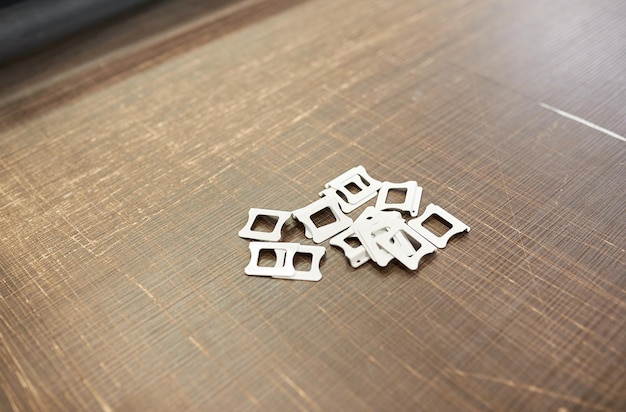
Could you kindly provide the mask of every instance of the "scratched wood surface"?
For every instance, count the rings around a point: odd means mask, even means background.
[[[167,2],[87,32],[39,54],[0,69],[0,410],[208,410],[615,411],[626,410],[626,142],[626,4],[619,0],[467,0],[361,1],[335,0],[283,1],[252,0],[213,2],[189,1]],[[294,282],[244,276],[249,256],[247,242],[237,237],[251,207],[293,210],[314,201],[324,182],[361,163],[373,177],[394,182],[416,179],[424,189],[422,206],[435,201],[472,227],[471,233],[457,237],[413,274],[395,263],[383,269],[371,264],[353,270],[338,249],[328,246],[320,283]],[[298,226],[285,238],[309,244]]]

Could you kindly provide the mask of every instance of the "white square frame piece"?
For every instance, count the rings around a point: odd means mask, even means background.
[[[293,216],[305,226],[305,236],[311,239],[316,243],[320,243],[346,229],[352,225],[353,220],[343,213],[339,205],[337,195],[328,195],[302,208],[296,210],[292,212]],[[323,226],[317,227],[312,220],[312,216],[327,208],[330,210],[336,221]]]
[[[392,255],[380,247],[376,242],[376,237],[405,222],[400,213],[395,211],[387,212],[378,210],[370,206],[358,217],[352,226],[352,228],[366,250],[371,259],[380,266],[384,267],[393,259]],[[407,239],[398,238],[399,244],[407,253],[410,253],[412,247]]]
[[[299,244],[298,249],[294,257],[298,254],[309,254],[312,256],[311,261],[311,268],[306,271],[295,270],[294,274],[290,276],[272,275],[273,278],[292,280],[315,281],[321,280],[322,276],[320,268],[320,264],[326,250],[324,246],[305,245]]]
[[[245,226],[238,233],[239,236],[243,238],[264,241],[279,241],[282,235],[281,234],[282,229],[287,220],[291,217],[291,212],[267,209],[255,208],[251,208],[248,212],[249,217]],[[271,217],[276,217],[277,219],[274,228],[271,232],[266,232],[253,230],[252,227],[257,217],[264,217],[262,216]]]
[[[293,259],[300,245],[296,243],[276,242],[253,242],[249,242],[249,249],[251,253],[251,258],[249,263],[243,271],[246,275],[275,277],[276,276],[293,276],[295,273],[295,268],[293,263]],[[269,267],[259,266],[260,252],[263,250],[273,250],[276,256],[276,265]]]
[[[344,212],[348,213],[354,210],[376,196],[376,194],[382,183],[369,175],[363,166],[360,165],[347,171],[325,184],[325,189],[331,189],[343,195],[346,200],[341,202],[341,207]],[[353,184],[360,190],[356,193],[352,193],[348,188],[349,184]],[[321,196],[329,191],[324,191],[319,195]]]
[[[370,260],[370,258],[365,248],[362,244],[355,248],[346,242],[346,239],[352,237],[359,239],[352,227],[351,227],[335,236],[330,239],[329,244],[341,248],[353,268],[357,268]]]
[[[465,224],[445,210],[439,206],[431,203],[426,208],[422,215],[409,221],[408,225],[434,245],[440,249],[445,247],[451,237],[457,234],[470,231],[470,227]],[[442,219],[448,222],[452,227],[447,232],[440,236],[433,233],[422,225],[424,222],[433,215],[437,215]]]
[[[428,254],[436,252],[437,248],[426,239],[405,223],[391,229],[387,232],[376,237],[376,242],[385,250],[409,269],[417,271],[421,258]],[[408,254],[404,247],[399,246],[397,240],[400,236],[408,240],[409,238],[419,243],[420,247],[416,250],[411,243],[411,250]]]
[[[392,183],[384,180],[379,191],[375,208],[381,210],[395,210],[408,211],[412,217],[417,217],[422,195],[423,188],[418,185],[416,181],[409,181],[402,183]],[[400,203],[387,203],[386,201],[390,190],[401,190],[405,189],[405,195],[404,202]]]

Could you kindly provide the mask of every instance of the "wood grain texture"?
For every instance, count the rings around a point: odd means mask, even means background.
[[[0,410],[229,410],[618,411],[626,409],[626,143],[540,106],[543,102],[626,137],[626,6],[620,0],[497,0],[273,1],[251,0],[205,6],[199,1],[164,2],[113,27],[101,28],[0,70],[0,282]],[[251,207],[293,210],[312,202],[326,181],[361,163],[375,178],[398,182],[415,179],[424,187],[422,206],[436,202],[472,227],[471,233],[455,238],[413,274],[395,263],[383,269],[372,264],[353,270],[338,249],[328,246],[320,283],[294,282],[244,276],[249,256],[246,241],[236,237]],[[287,240],[309,243],[298,226],[285,234]]]

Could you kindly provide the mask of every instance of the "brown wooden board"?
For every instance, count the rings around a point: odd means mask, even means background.
[[[92,30],[38,54],[0,69],[0,410],[144,410],[609,411],[626,410],[626,143],[620,137],[626,136],[626,4],[620,0],[343,1],[189,1],[163,2],[114,24]],[[251,207],[293,210],[313,202],[325,183],[355,165],[363,165],[374,178],[396,182],[416,179],[424,189],[421,212],[430,201],[440,205],[473,228],[409,272],[396,262],[383,269],[371,263],[353,270],[339,250],[327,244],[320,282],[299,282],[244,276],[249,244],[237,236]],[[297,225],[284,239],[311,244]]]

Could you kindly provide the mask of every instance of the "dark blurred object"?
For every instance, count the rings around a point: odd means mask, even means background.
[[[86,28],[123,12],[158,0],[126,0],[122,1],[100,0],[0,0],[0,64],[2,64],[42,48],[73,33]]]

